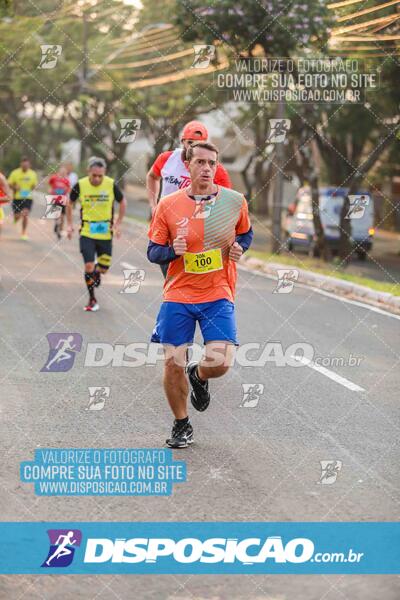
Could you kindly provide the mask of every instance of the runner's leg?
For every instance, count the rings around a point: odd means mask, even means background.
[[[226,373],[233,362],[236,339],[236,325],[234,304],[228,300],[223,299],[212,302],[194,305],[193,310],[195,310],[206,347],[204,356],[199,363],[193,362],[188,364],[187,371],[192,389],[190,398],[195,409],[202,412],[208,408],[211,399],[208,380],[222,376]]]
[[[191,309],[191,305],[171,302],[164,302],[161,306],[151,340],[153,342],[163,344],[165,361],[164,366],[164,389],[170,407],[175,417],[170,438],[165,441],[170,448],[185,448],[193,442],[193,428],[189,420],[187,409],[187,398],[189,390],[188,383],[185,373],[187,346],[193,342],[196,323],[196,319]]]
[[[164,345],[165,358],[164,371],[164,388],[167,399],[171,409],[176,419],[183,419],[188,416],[187,409],[187,398],[189,390],[188,382],[185,373],[186,353],[187,345],[178,346]]]
[[[21,217],[21,213],[20,204],[18,201],[13,200],[12,205],[12,209],[14,217],[14,223],[17,223]]]
[[[112,240],[96,240],[96,249],[97,261],[95,267],[95,287],[99,287],[101,282],[101,276],[107,273],[111,265],[112,247]]]
[[[205,354],[199,363],[197,369],[197,373],[200,380],[206,380],[214,378],[218,378],[226,374],[229,369],[233,364],[235,349],[234,343],[214,341],[216,342],[207,342],[205,349]]]
[[[80,249],[84,262],[84,277],[89,295],[89,303],[85,309],[96,303],[94,292],[96,278],[95,269],[95,258],[96,242],[94,239],[82,236],[80,238]]]
[[[21,212],[22,212],[22,236],[25,236],[28,224],[29,209],[28,208],[24,208]]]

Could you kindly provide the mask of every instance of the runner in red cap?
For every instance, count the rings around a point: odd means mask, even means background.
[[[184,128],[182,134],[182,140],[207,141],[208,137],[208,132],[205,126],[201,122],[197,121],[192,121],[187,123]]]
[[[196,142],[208,140],[208,130],[200,121],[190,121],[183,129],[181,137],[183,148],[181,147],[171,151],[164,152],[159,155],[147,174],[146,181],[149,202],[152,214],[154,213],[158,200],[181,189],[189,187],[191,183],[190,175],[184,163],[186,159],[185,153],[191,145]],[[228,173],[221,164],[218,164],[214,179],[214,183],[226,188],[231,188],[232,186]],[[164,278],[169,265],[160,265]],[[162,178],[162,187],[160,182]]]

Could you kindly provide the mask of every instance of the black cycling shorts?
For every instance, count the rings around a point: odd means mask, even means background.
[[[97,258],[97,263],[104,268],[108,268],[111,264],[112,246],[112,240],[101,240],[80,236],[80,251],[83,257],[85,263],[92,262],[96,262],[96,256]]]
[[[14,214],[16,214],[20,213],[23,209],[27,209],[31,212],[33,201],[32,199],[19,199],[15,200],[15,198],[12,202],[12,209]]]

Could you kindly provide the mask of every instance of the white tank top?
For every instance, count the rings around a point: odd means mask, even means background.
[[[179,189],[187,188],[191,182],[190,175],[183,162],[181,157],[183,149],[179,148],[174,150],[165,163],[161,170],[162,186],[160,198],[175,192]]]

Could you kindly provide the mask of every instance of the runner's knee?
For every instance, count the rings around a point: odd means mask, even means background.
[[[95,267],[95,263],[93,262],[87,262],[89,263],[85,263],[85,272],[90,274],[94,272]]]
[[[203,368],[207,374],[207,378],[217,378],[222,376],[226,374],[229,369],[229,365],[224,364],[220,364],[214,365],[212,363],[202,362],[200,365],[201,373],[200,377],[203,373]]]
[[[111,255],[105,254],[103,254],[98,257],[97,262],[97,269],[103,273],[107,272],[110,267],[111,263]]]
[[[165,374],[169,379],[173,380],[177,380],[181,378],[184,374],[184,366],[181,364],[179,364],[179,360],[177,360],[177,357],[173,355],[167,358],[166,359],[164,364]]]

